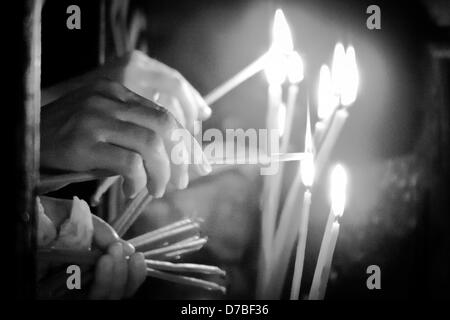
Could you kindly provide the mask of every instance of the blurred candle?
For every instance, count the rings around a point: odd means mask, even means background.
[[[287,71],[286,55],[292,53],[293,49],[292,36],[288,25],[282,10],[278,9],[275,14],[272,35],[273,39],[266,63],[265,73],[268,83],[268,107],[266,117],[266,124],[268,131],[269,141],[274,141],[269,138],[273,135],[279,135],[283,128],[279,128],[278,117],[280,106],[282,103],[282,85],[286,79]],[[266,176],[265,183],[265,187],[266,193],[263,198],[265,203],[263,216],[266,218],[266,222],[263,226],[263,236],[264,240],[263,244],[267,250],[270,248],[274,230],[275,222],[277,196],[277,189],[280,187],[275,178],[277,175]],[[270,143],[269,146],[268,154],[273,153],[270,149]]]
[[[345,209],[346,202],[347,176],[345,169],[340,165],[335,165],[331,174],[331,185],[330,189],[331,203],[331,208],[320,249],[309,297],[310,300],[322,300],[325,296],[326,290],[334,252],[340,228],[339,219],[342,216]]]
[[[348,117],[348,113],[346,109],[355,102],[359,84],[359,78],[354,47],[349,46],[346,52],[341,44],[337,44],[335,50],[333,61],[332,74],[331,76],[332,80],[333,96],[338,98],[338,100],[343,107],[335,112],[325,136],[320,145],[316,160],[316,168],[317,178],[319,178],[322,172]]]
[[[334,95],[332,86],[331,73],[329,67],[323,64],[320,70],[318,90],[317,103],[317,115],[319,119],[315,126],[314,137],[315,146],[319,146],[326,132],[333,114],[338,105],[338,98]]]
[[[278,9],[275,14],[272,32],[272,44],[269,50],[264,71],[268,82],[268,105],[266,117],[266,126],[268,130],[268,135],[269,141],[273,141],[273,135],[280,137],[280,130],[278,121],[279,117],[280,107],[282,103],[282,85],[286,79],[287,75],[287,64],[286,59],[293,53],[293,44],[290,30],[282,10]],[[272,258],[271,254],[274,231],[279,199],[279,191],[281,182],[278,174],[264,176],[264,181],[262,202],[263,206],[262,223],[262,253],[263,255],[262,264],[259,271],[263,273],[258,277],[258,292],[263,298],[266,293],[266,286],[268,282],[268,275]],[[269,155],[273,152],[269,146],[267,152]]]
[[[295,106],[297,101],[297,97],[299,89],[299,83],[303,80],[304,76],[304,71],[303,62],[298,52],[293,52],[288,58],[287,75],[289,83],[290,83],[288,93],[287,105],[287,109],[285,119],[285,130],[282,141],[280,152],[283,153],[287,152],[288,150],[290,139],[292,123],[295,111]]]
[[[305,157],[299,164],[299,168],[297,174],[288,191],[287,197],[281,213],[279,226],[275,235],[274,253],[275,252],[274,266],[271,271],[272,275],[269,290],[272,295],[268,298],[275,299],[280,298],[282,288],[285,280],[290,258],[292,253],[299,230],[302,221],[308,220],[310,203],[311,198],[310,191],[306,190],[302,196],[302,183],[308,190],[312,186],[315,174],[314,163],[312,134],[311,130],[309,105],[307,105],[307,118],[305,134]],[[298,283],[301,276],[298,270],[296,275]],[[300,228],[307,228],[307,221]],[[306,236],[306,229],[302,229],[302,234]],[[298,256],[302,259],[303,254],[301,252]],[[299,203],[299,199],[303,199],[303,204]],[[299,214],[298,208],[301,206],[302,210]],[[298,263],[303,265],[301,259]],[[300,244],[300,247],[304,244]]]
[[[331,70],[332,90],[335,97],[339,98],[343,91],[346,86],[346,77],[347,73],[346,58],[346,53],[344,47],[342,43],[336,43],[334,50]]]
[[[336,112],[332,120],[331,124],[321,145],[317,155],[316,162],[316,167],[317,177],[321,177],[320,176],[327,162],[335,144],[344,126],[349,114],[346,109],[341,109]]]

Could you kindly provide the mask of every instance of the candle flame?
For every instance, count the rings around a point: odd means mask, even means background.
[[[331,72],[332,82],[332,86],[334,95],[338,97],[342,94],[346,79],[346,55],[344,47],[342,43],[337,43],[334,50],[332,65]]]
[[[333,91],[331,73],[329,67],[326,65],[322,65],[320,71],[318,91],[318,97],[317,114],[320,120],[328,119],[332,114],[338,105],[338,100]]]
[[[272,36],[273,40],[272,47],[274,47],[278,50],[284,53],[291,53],[293,50],[293,43],[291,31],[288,24],[284,14],[281,9],[277,9],[275,13],[274,22],[272,32]]]
[[[267,59],[266,63],[265,72],[267,80],[270,84],[280,85],[285,81],[287,74],[287,66],[286,55],[290,55],[293,50],[293,42],[291,32],[282,10],[278,9],[275,14],[272,32],[272,44],[267,55]]]
[[[353,46],[349,46],[346,51],[345,58],[345,75],[343,81],[341,96],[341,101],[342,105],[347,106],[353,104],[356,99],[359,83],[359,77],[357,64],[355,50]]]
[[[313,183],[315,175],[314,156],[314,150],[311,127],[310,118],[309,100],[308,99],[307,110],[307,120],[305,138],[305,153],[306,157],[300,164],[300,170],[302,182],[306,187],[311,187]]]
[[[314,181],[315,172],[314,159],[313,154],[311,153],[307,153],[309,154],[306,154],[304,159],[301,161],[300,166],[301,179],[303,184],[308,188],[311,187]]]
[[[288,67],[287,65],[288,79],[291,84],[296,84],[302,81],[304,77],[304,70],[303,61],[301,57],[298,52],[294,51],[289,57],[287,61]]]
[[[347,184],[348,180],[346,171],[342,165],[338,164],[333,169],[331,175],[331,186],[330,190],[331,202],[332,211],[336,217],[341,217],[345,209],[346,201],[346,194]]]

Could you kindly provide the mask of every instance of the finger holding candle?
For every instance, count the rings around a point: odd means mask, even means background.
[[[327,284],[333,256],[339,232],[340,225],[338,219],[342,216],[345,209],[346,202],[347,176],[345,169],[340,165],[336,165],[333,169],[331,176],[331,185],[330,189],[331,203],[331,208],[321,245],[317,263],[314,274],[309,297],[310,300],[314,300],[323,299],[325,296]]]

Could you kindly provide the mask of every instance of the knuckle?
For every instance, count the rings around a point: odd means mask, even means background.
[[[157,111],[157,118],[159,123],[163,129],[164,130],[170,130],[174,129],[176,125],[176,121],[172,115],[167,109],[163,108],[159,108]]]
[[[185,82],[185,81],[183,77],[178,71],[174,71],[173,76],[173,84],[177,91],[178,90],[182,90],[184,86]]]
[[[80,115],[77,120],[77,123],[74,130],[74,134],[83,138],[93,141],[97,141],[99,137],[101,129],[101,121],[96,113],[92,112],[85,112]]]

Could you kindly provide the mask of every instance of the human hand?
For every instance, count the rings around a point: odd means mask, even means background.
[[[119,238],[117,234],[111,226],[101,219],[96,216],[92,216],[94,227],[94,245],[102,250],[106,253],[101,256],[96,265],[94,281],[90,290],[89,299],[118,299],[131,297],[146,279],[146,265],[144,255],[140,252],[136,252],[133,246],[127,242]]]
[[[178,71],[156,60],[149,57],[143,52],[135,50],[119,58],[114,59],[108,62],[104,65],[92,71],[80,76],[55,85],[42,91],[42,101],[44,106],[50,103],[69,92],[84,86],[93,84],[102,78],[107,78],[120,83],[126,87],[149,100],[156,102],[171,112],[180,123],[188,129],[191,133],[194,132],[194,122],[197,120],[206,120],[211,115],[211,110],[199,93]]]
[[[211,116],[211,110],[197,90],[175,69],[171,68],[163,63],[149,57],[141,51],[135,50],[122,58],[123,67],[118,69],[122,71],[119,77],[126,87],[150,100],[154,100],[173,113],[177,120],[191,132],[195,131],[194,121],[199,120],[205,120]],[[114,69],[114,62],[109,64],[109,69]]]
[[[150,194],[156,197],[162,197],[169,183],[182,190],[189,182],[188,166],[186,161],[172,161],[172,151],[176,149],[183,159],[188,158],[190,149],[196,159],[202,159],[201,163],[195,166],[195,170],[202,175],[208,174],[211,169],[198,143],[186,132],[193,139],[176,141],[172,137],[176,130],[186,131],[167,110],[129,90],[120,84],[109,80],[99,80],[94,84],[78,89],[42,108],[41,113],[41,166],[47,168],[75,171],[86,171],[96,169],[108,170],[124,177],[124,192],[126,196],[133,197],[147,185]]]

